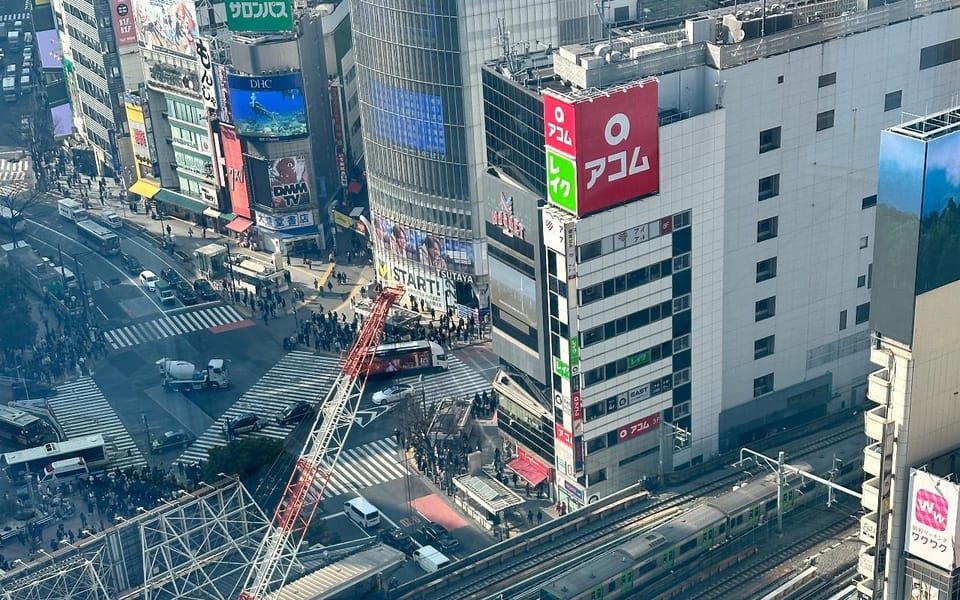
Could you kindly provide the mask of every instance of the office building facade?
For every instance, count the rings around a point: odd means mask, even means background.
[[[947,476],[956,473],[959,419],[955,391],[960,385],[960,331],[949,315],[960,300],[960,267],[954,258],[958,250],[953,222],[958,218],[956,200],[960,194],[955,168],[960,151],[960,111],[955,108],[912,120],[883,132],[880,142],[874,277],[871,324],[876,336],[870,360],[878,369],[870,374],[868,388],[869,410],[863,415],[869,444],[864,452],[863,514],[860,535],[864,543],[858,567],[862,578],[857,586],[863,598],[894,600],[910,598],[952,598],[960,594],[960,570],[956,542],[960,487]],[[933,50],[923,49],[919,64],[929,64]]]
[[[548,69],[506,69],[501,62],[484,74],[486,106],[506,105],[488,114],[487,159],[546,201],[540,225],[547,250],[536,281],[547,294],[545,331],[540,332],[548,376],[543,386],[555,424],[553,475],[558,498],[576,506],[662,471],[687,467],[782,428],[861,403],[866,395],[879,132],[901,121],[901,112],[948,102],[960,73],[947,50],[960,19],[957,3],[913,5],[893,4],[816,21],[800,7],[777,23],[785,30],[760,37],[752,24],[709,12],[665,32],[617,30],[613,43],[560,47]],[[628,105],[583,120],[610,135],[610,152],[571,145],[557,119],[555,96],[593,95],[589,90],[613,91],[656,74],[658,129],[645,142],[630,142],[616,114],[642,120],[650,115]],[[608,195],[619,204],[598,207],[590,186],[613,184],[643,172],[658,173],[655,190],[644,179],[625,192]],[[500,351],[507,372],[520,370],[510,362],[518,351]],[[529,105],[533,96],[540,96],[540,123]],[[658,165],[640,151],[659,146]],[[499,415],[521,423],[523,415]]]

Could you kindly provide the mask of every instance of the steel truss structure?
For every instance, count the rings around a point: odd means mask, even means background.
[[[0,600],[121,600],[128,599],[159,600],[188,599],[195,600],[222,600],[236,598],[255,551],[269,528],[269,519],[238,480],[227,479],[215,486],[204,484],[194,492],[180,491],[177,500],[164,500],[162,505],[90,537],[67,545],[52,554],[42,552],[40,558],[19,566],[0,578]]]

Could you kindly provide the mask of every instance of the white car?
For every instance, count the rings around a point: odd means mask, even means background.
[[[159,277],[151,271],[145,270],[140,273],[139,278],[140,284],[148,290],[152,292],[156,291],[156,285],[159,280]]]
[[[406,384],[391,386],[377,392],[373,395],[372,400],[375,405],[394,403],[406,399],[412,398],[414,393],[414,386]]]

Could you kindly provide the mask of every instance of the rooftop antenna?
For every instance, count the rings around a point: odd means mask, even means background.
[[[611,27],[607,21],[605,14],[606,4],[606,0],[599,0],[601,1],[595,4],[595,8],[598,14],[601,25],[605,33],[604,37],[606,37],[608,44],[611,41],[612,31]]]
[[[502,54],[502,58],[509,63],[510,50],[509,37],[509,32],[505,31],[504,18],[497,18],[497,36],[495,40],[500,46]]]

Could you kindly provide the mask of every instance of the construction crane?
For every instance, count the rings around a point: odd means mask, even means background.
[[[352,427],[365,386],[370,365],[383,334],[385,322],[391,307],[402,295],[401,288],[384,288],[374,303],[371,311],[358,330],[356,339],[343,361],[340,372],[320,408],[291,474],[284,493],[275,511],[272,522],[255,555],[240,595],[240,600],[264,600],[271,591],[285,582],[293,566],[297,554]]]

